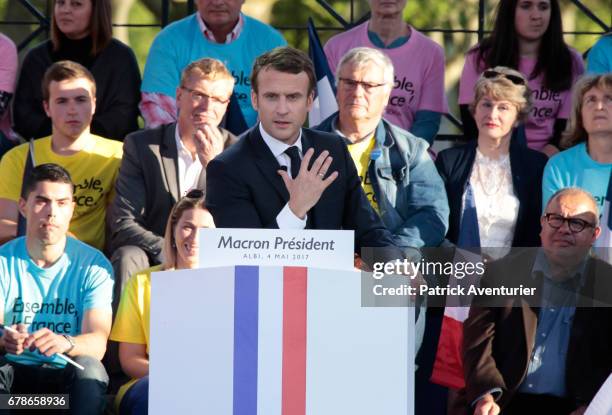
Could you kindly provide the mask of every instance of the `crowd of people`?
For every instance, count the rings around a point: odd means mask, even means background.
[[[28,51],[20,66],[13,41],[0,33],[0,289],[3,356],[0,360],[0,393],[69,393],[72,414],[104,413],[110,382],[118,414],[144,414],[148,408],[150,295],[152,271],[198,268],[198,228],[354,229],[356,267],[401,259],[420,260],[426,247],[480,248],[493,261],[487,271],[488,281],[500,278],[518,263],[525,264],[526,283],[551,291],[570,285],[612,295],[612,287],[600,277],[612,275],[612,265],[589,254],[591,247],[612,248],[612,34],[602,35],[586,58],[565,43],[559,0],[499,0],[492,33],[467,52],[460,83],[458,102],[464,127],[464,142],[434,155],[431,148],[448,105],[444,90],[444,49],[402,19],[406,1],[369,0],[371,19],[331,38],[323,50],[335,74],[338,111],[316,126],[303,127],[315,99],[317,78],[309,55],[289,46],[278,31],[240,11],[245,0],[196,0],[197,12],[162,29],[149,50],[142,81],[133,50],[112,37],[110,0],[53,0],[50,39]],[[460,354],[463,377],[460,387],[437,386],[430,379],[438,343],[443,341],[441,310],[420,301],[416,321],[418,370],[415,401],[417,414],[521,414],[538,412],[581,415],[612,369],[612,312],[593,309],[566,299],[567,303],[538,307],[473,303],[464,325]],[[229,118],[238,114],[244,119],[244,132],[229,132]],[[542,247],[515,257],[511,247]],[[138,129],[138,116],[143,117],[145,129]]]

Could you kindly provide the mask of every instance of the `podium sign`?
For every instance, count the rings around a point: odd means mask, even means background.
[[[307,267],[316,264],[318,268],[335,269],[353,269],[354,237],[354,231],[322,230],[302,230],[209,228],[200,230],[200,266],[209,267],[233,265],[282,266],[300,266]]]
[[[149,414],[297,415],[344,414],[367,414],[412,415],[414,400],[414,308],[361,307],[361,273],[353,269],[354,235],[352,231],[243,229],[203,229],[200,234],[200,269],[152,273],[149,405]]]
[[[279,415],[362,414],[413,415],[414,389],[414,308],[361,307],[361,274],[356,271],[287,267],[232,266],[156,273],[152,274],[149,414],[168,414]]]

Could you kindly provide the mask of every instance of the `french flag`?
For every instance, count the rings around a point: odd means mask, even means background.
[[[171,275],[156,273],[152,277],[150,372],[150,414],[201,413],[243,415],[368,414],[377,413],[405,415],[413,413],[414,343],[414,318],[407,308],[361,307],[361,276],[359,272],[290,267],[237,266],[175,271]],[[175,304],[171,298],[180,298],[180,311]]]
[[[338,111],[338,107],[336,99],[335,81],[332,71],[330,68],[312,19],[308,18],[309,55],[314,65],[315,73],[317,80],[317,84],[316,93],[312,109],[309,113],[309,126],[315,126],[319,124],[331,115]]]
[[[470,306],[464,303],[471,304],[471,296],[465,296],[461,299],[448,296],[446,302],[438,344],[430,381],[452,389],[459,390],[465,387],[463,360],[462,354],[463,332],[463,325],[469,316]],[[474,264],[483,260],[481,255],[470,250],[457,248],[453,262],[470,262]],[[470,285],[479,286],[478,278],[470,277],[459,279],[451,277],[448,285],[455,286],[463,285],[467,289]]]

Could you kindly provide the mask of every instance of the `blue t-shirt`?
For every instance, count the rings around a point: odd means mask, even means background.
[[[590,74],[603,74],[608,72],[612,72],[612,34],[602,36],[590,50],[587,56],[587,72]]]
[[[27,252],[25,236],[8,242],[0,247],[0,298],[3,303],[4,315],[4,324],[8,326],[21,323],[27,325],[29,334],[46,327],[55,333],[75,336],[81,334],[81,326],[84,313],[91,309],[112,310],[113,281],[111,265],[101,252],[78,240],[68,237],[64,253],[56,263],[47,268],[41,268],[34,263]],[[21,364],[38,365],[45,363],[58,367],[64,367],[66,362],[56,356],[48,358],[36,351],[32,352],[28,350],[19,355],[7,354],[7,359]]]
[[[228,44],[220,44],[209,41],[202,33],[195,14],[193,14],[173,23],[168,26],[157,35],[150,49],[144,71],[141,91],[145,93],[160,93],[174,98],[176,89],[179,85],[182,71],[191,62],[204,57],[214,58],[222,61],[235,78],[234,94],[237,98],[246,122],[249,127],[254,125],[257,120],[257,112],[251,107],[250,92],[250,75],[255,58],[275,47],[286,45],[286,41],[279,32],[267,25],[243,14],[244,25],[237,39]]]
[[[544,171],[542,185],[543,209],[552,195],[557,191],[566,187],[578,187],[590,192],[596,200],[601,214],[603,208],[612,169],[612,163],[598,163],[590,157],[587,151],[586,143],[583,142],[579,144],[555,155],[548,161]]]

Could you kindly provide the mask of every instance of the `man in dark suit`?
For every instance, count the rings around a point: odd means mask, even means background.
[[[469,317],[464,324],[464,363],[466,386],[463,410],[459,409],[455,413],[473,413],[479,415],[514,414],[544,413],[581,415],[595,394],[612,370],[612,300],[611,266],[589,255],[589,251],[600,232],[597,205],[592,196],[581,189],[569,188],[560,191],[551,198],[541,219],[541,250],[535,249],[511,255],[489,265],[480,286],[522,286],[536,289],[533,296],[513,296],[489,298],[475,297]]]
[[[392,237],[370,205],[362,189],[354,164],[342,139],[338,136],[301,128],[312,105],[316,80],[312,64],[305,53],[289,47],[281,47],[261,55],[254,64],[251,80],[252,87],[251,100],[259,115],[260,123],[246,133],[238,143],[211,161],[207,168],[207,205],[218,227],[256,228],[331,229],[351,229],[355,231],[356,252],[360,253],[362,247],[393,247]],[[398,251],[392,248],[388,255],[398,257]]]
[[[170,211],[179,198],[194,188],[204,189],[206,167],[208,162],[236,140],[232,134],[218,127],[225,113],[234,86],[234,78],[221,62],[213,59],[206,58],[190,63],[183,72],[181,83],[176,92],[179,111],[178,122],[161,126],[155,129],[136,132],[127,136],[124,142],[123,157],[116,185],[116,196],[111,208],[110,219],[112,262],[116,277],[115,304],[117,303],[122,286],[132,273],[162,262],[161,252],[166,224]]]

